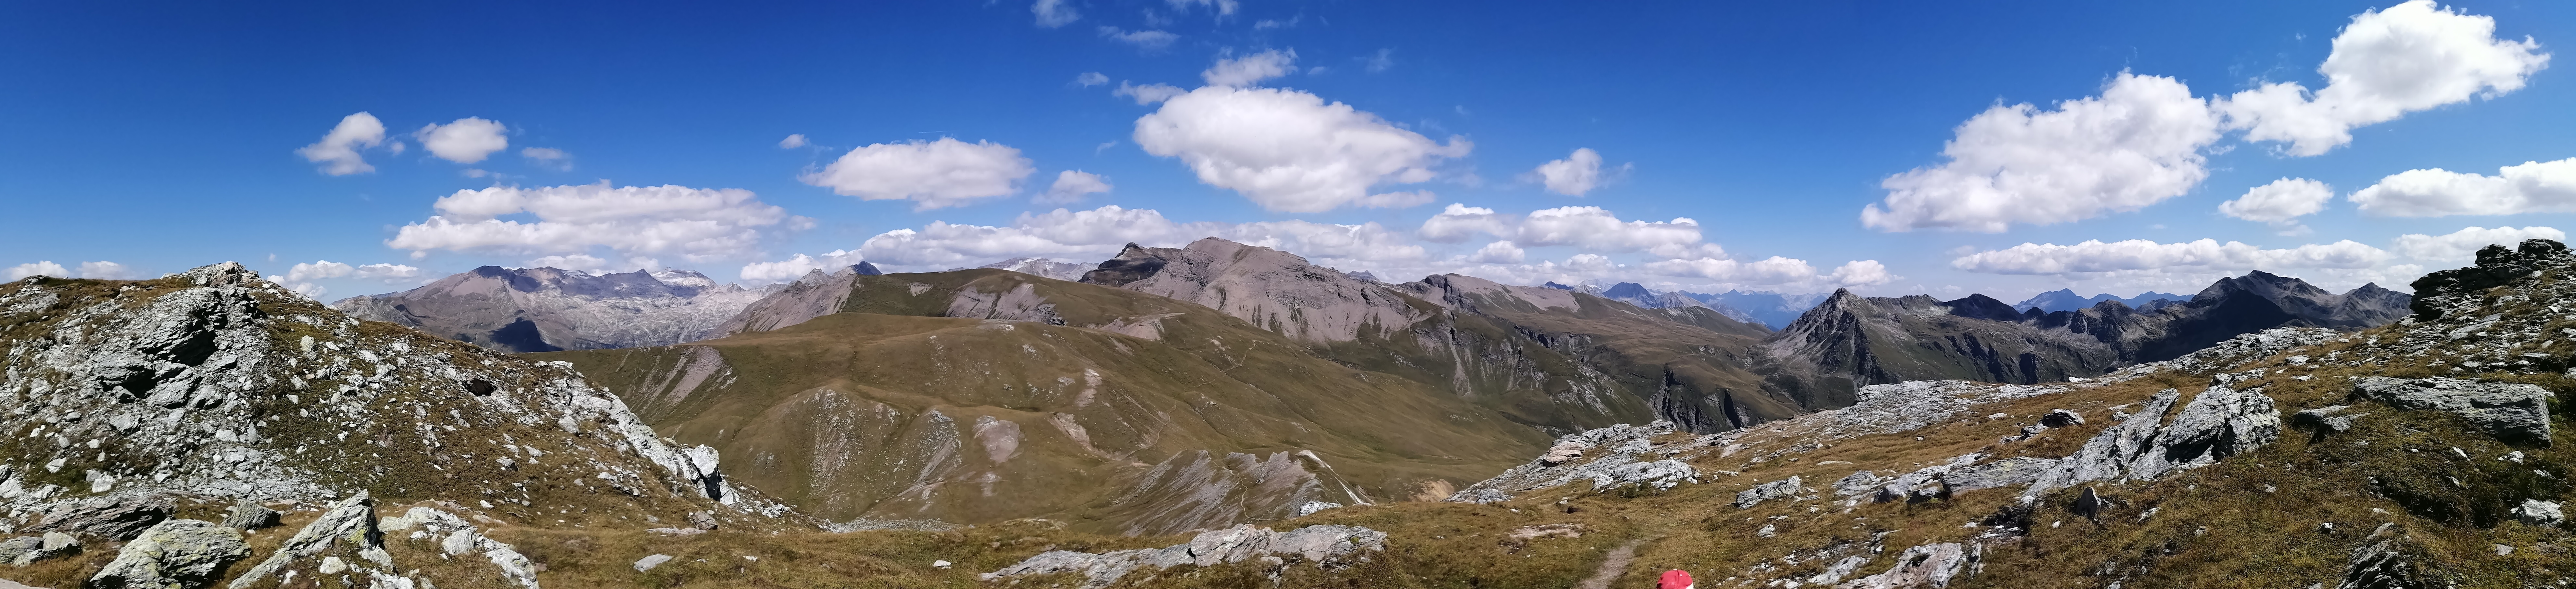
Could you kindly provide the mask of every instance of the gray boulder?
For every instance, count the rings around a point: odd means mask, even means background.
[[[22,567],[40,561],[76,553],[80,550],[80,543],[75,537],[59,532],[48,532],[41,536],[29,536],[0,540],[0,562]]]
[[[235,529],[199,520],[176,519],[165,521],[146,530],[125,545],[116,558],[90,579],[88,586],[105,589],[196,589],[210,584],[224,567],[249,555],[250,551]]]
[[[2553,439],[2548,415],[2549,391],[2536,385],[2487,382],[2446,378],[2402,379],[2369,376],[2355,383],[2355,394],[2405,409],[2442,411],[2459,415],[2492,435],[2509,442],[2547,444]]]
[[[1799,477],[1793,476],[1783,480],[1760,484],[1737,494],[1734,505],[1741,509],[1749,508],[1766,500],[1793,497],[1801,490],[1801,482]]]
[[[2428,587],[2422,580],[2420,570],[2404,552],[2397,538],[2391,538],[2355,549],[2346,572],[2336,589],[2402,589]]]
[[[2212,387],[2197,395],[2155,439],[2156,450],[2147,452],[2131,463],[2131,475],[2139,478],[2153,479],[2173,471],[2213,464],[2221,459],[2254,449],[2278,440],[2282,423],[2273,399],[2255,390],[2239,390],[2223,387]]]
[[[2058,464],[2055,460],[2026,457],[2013,457],[1986,464],[1955,468],[1938,476],[1952,493],[1982,489],[2029,484]]]
[[[1970,572],[1977,559],[1975,553],[1958,543],[1936,543],[1910,547],[1901,553],[1890,568],[1878,574],[1857,578],[1839,585],[1837,589],[1899,589],[1928,587],[1935,588],[1949,587],[1954,581],[1964,581],[1961,574]]]
[[[2057,428],[2084,424],[2085,420],[2081,415],[2075,412],[2063,409],[2053,409],[2039,420],[2042,427]]]
[[[230,508],[230,512],[224,523],[226,527],[243,530],[254,530],[279,525],[282,514],[249,499],[242,499]]]
[[[176,508],[172,497],[160,495],[137,495],[118,498],[99,498],[55,507],[30,531],[60,531],[91,535],[114,540],[128,540],[175,514]]]

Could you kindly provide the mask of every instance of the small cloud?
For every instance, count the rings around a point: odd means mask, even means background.
[[[436,157],[461,164],[473,164],[483,161],[492,153],[507,149],[508,142],[505,135],[507,128],[499,122],[468,116],[445,125],[434,124],[426,125],[412,135]]]
[[[804,147],[810,144],[807,139],[803,134],[792,134],[778,142],[778,146],[783,149],[792,149]]]
[[[1102,85],[1108,83],[1109,78],[1103,74],[1098,72],[1085,72],[1078,75],[1074,81],[1078,86],[1087,87]]]
[[[1365,70],[1371,73],[1385,72],[1396,64],[1391,58],[1392,48],[1382,48],[1373,56],[1366,59]]]
[[[1095,156],[1106,151],[1108,149],[1117,146],[1121,142],[1113,140],[1114,141],[1105,142],[1100,144],[1095,147]]]
[[[1034,200],[1039,203],[1054,204],[1079,202],[1090,194],[1110,192],[1113,188],[1106,178],[1096,174],[1075,170],[1066,170],[1061,172],[1050,188]]]
[[[1058,28],[1076,21],[1080,19],[1080,14],[1070,6],[1065,5],[1064,0],[1035,0],[1031,8],[1037,26],[1044,28]]]
[[[539,167],[560,171],[571,171],[572,165],[570,154],[559,149],[530,147],[522,150],[520,154]]]
[[[295,151],[310,162],[323,164],[319,171],[327,175],[339,176],[373,172],[374,168],[364,160],[359,151],[376,146],[385,140],[386,130],[379,120],[366,112],[359,112],[345,117],[319,141]],[[396,141],[391,148],[396,155],[402,152],[402,144]]]
[[[1249,87],[1267,79],[1285,76],[1297,71],[1293,65],[1296,55],[1294,51],[1269,50],[1235,59],[1220,59],[1216,65],[1202,72],[1202,76],[1208,86],[1235,87]]]
[[[1302,21],[1302,13],[1287,20],[1267,19],[1256,21],[1253,27],[1256,30],[1264,30],[1286,28],[1293,28],[1299,25]]]
[[[1113,90],[1113,95],[1131,98],[1139,105],[1155,104],[1186,93],[1188,91],[1175,86],[1164,84],[1132,85],[1126,81],[1121,81],[1120,86]]]
[[[1146,51],[1157,51],[1167,48],[1178,39],[1179,35],[1159,30],[1126,31],[1118,27],[1110,26],[1098,27],[1099,34],[1103,37],[1131,45]]]

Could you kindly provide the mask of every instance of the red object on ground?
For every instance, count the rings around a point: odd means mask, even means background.
[[[1693,579],[1687,572],[1679,570],[1668,570],[1662,574],[1657,586],[1658,589],[1693,589]]]

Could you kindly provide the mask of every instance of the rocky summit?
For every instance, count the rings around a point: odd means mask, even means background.
[[[35,278],[0,285],[0,347],[7,350],[0,408],[12,433],[0,442],[0,498],[13,518],[0,526],[29,535],[5,541],[27,566],[86,553],[100,558],[79,569],[92,587],[199,587],[229,576],[233,587],[287,585],[328,577],[373,586],[428,585],[422,569],[450,570],[439,550],[382,540],[375,510],[401,505],[504,526],[642,520],[698,512],[765,527],[798,520],[783,508],[727,481],[713,449],[668,443],[613,395],[594,387],[567,366],[512,357],[387,323],[364,322],[303,298],[229,262],[144,282]],[[459,577],[528,575],[508,546],[496,543],[463,548],[502,569],[458,572]],[[243,535],[278,523],[281,510],[293,536],[282,543]]]

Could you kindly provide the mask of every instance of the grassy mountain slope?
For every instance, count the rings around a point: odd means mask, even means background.
[[[1159,533],[1283,515],[1304,501],[1354,503],[1404,498],[1453,481],[1473,480],[1518,460],[1544,438],[1446,391],[1401,378],[1361,372],[1313,356],[1301,345],[1198,304],[999,270],[966,271],[857,277],[842,312],[782,328],[676,347],[547,353],[540,358],[565,360],[629,399],[668,436],[709,445],[759,466],[734,475],[828,519],[987,521],[1042,515],[1073,518],[1091,529]]]

